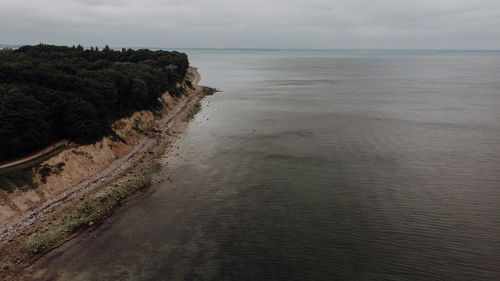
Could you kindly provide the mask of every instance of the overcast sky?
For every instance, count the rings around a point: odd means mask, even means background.
[[[76,44],[122,47],[205,48],[353,48],[470,49],[500,49],[500,0],[296,0],[256,0],[250,1],[208,0],[0,0],[0,44],[26,44],[45,43],[71,45]]]

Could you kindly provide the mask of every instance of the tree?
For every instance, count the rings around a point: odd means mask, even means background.
[[[0,151],[3,151],[0,155],[0,162],[8,159],[17,157],[34,152],[40,147],[52,141],[52,137],[50,133],[50,125],[47,120],[47,113],[42,103],[32,96],[24,94],[15,90],[0,96]]]
[[[102,131],[97,112],[93,106],[87,102],[81,99],[70,99],[66,108],[63,112],[64,124],[67,137],[71,139],[72,141],[83,144],[92,143],[98,140],[102,135]]]
[[[0,51],[0,152],[0,161],[16,158],[43,148],[62,138],[69,138],[80,144],[91,143],[110,133],[113,122],[136,111],[155,108],[161,105],[157,99],[168,89],[173,95],[180,95],[184,89],[175,86],[183,81],[189,62],[186,54],[175,52],[123,49],[117,52],[106,46],[101,52],[96,46],[86,50],[80,45],[75,47],[55,46],[41,44],[34,46],[24,46],[14,50]]]

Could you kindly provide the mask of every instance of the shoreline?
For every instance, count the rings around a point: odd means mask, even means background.
[[[176,100],[174,108],[168,108],[168,113],[156,122],[154,127],[142,137],[129,153],[113,162],[108,167],[79,184],[68,189],[54,198],[43,203],[35,208],[13,218],[0,226],[0,279],[24,279],[22,275],[23,271],[36,261],[42,258],[53,250],[78,236],[90,227],[95,228],[106,221],[124,200],[132,200],[136,195],[144,192],[154,182],[160,182],[166,179],[153,178],[159,164],[160,159],[173,145],[186,128],[187,124],[197,111],[197,105],[201,99],[215,90],[198,85],[201,78],[195,67],[191,68],[185,77],[191,82],[192,86],[182,97]]]

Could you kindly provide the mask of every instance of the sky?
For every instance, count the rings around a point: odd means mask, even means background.
[[[35,44],[39,43],[69,45],[131,47],[187,48],[291,48],[340,49],[500,49],[500,0],[285,0],[256,0],[250,1],[209,0],[0,0],[0,44]]]

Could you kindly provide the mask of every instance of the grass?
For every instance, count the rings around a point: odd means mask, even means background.
[[[7,280],[2,277],[16,276],[21,268],[19,266],[23,261],[27,261],[40,255],[64,243],[76,232],[83,230],[95,224],[99,224],[109,217],[124,199],[139,192],[143,189],[149,187],[155,174],[160,168],[159,160],[169,145],[167,141],[163,141],[143,157],[138,164],[128,171],[128,175],[120,178],[114,184],[106,186],[98,193],[91,196],[86,200],[75,206],[71,206],[50,217],[52,221],[41,223],[28,234],[20,236],[11,244],[5,247],[0,247],[0,279]],[[0,181],[7,173],[14,172],[9,177],[29,183],[33,177],[31,168],[26,171],[16,171],[12,170],[0,172]],[[201,110],[201,105],[198,101],[186,115],[185,121],[189,121],[197,113]],[[80,153],[74,149],[75,154]]]
[[[111,215],[114,210],[120,205],[122,200],[136,193],[150,185],[154,174],[159,168],[158,160],[165,151],[166,144],[158,147],[152,154],[148,154],[138,166],[134,167],[130,174],[119,181],[110,188],[96,195],[87,201],[61,216],[51,223],[49,227],[41,231],[35,232],[19,245],[19,251],[26,256],[31,257],[51,249],[64,242],[75,232],[85,229],[94,224],[98,224]]]
[[[220,90],[218,90],[215,88],[208,87],[204,87],[203,90],[203,95],[213,95],[215,93],[219,91]]]
[[[192,119],[202,108],[201,104],[199,101],[195,103],[187,113],[184,118],[183,121],[186,122]]]
[[[24,168],[20,167],[14,169],[10,169],[0,174],[0,189],[6,191],[10,193],[17,189],[25,190],[27,188],[36,188],[37,184],[33,181],[34,177],[33,167]],[[64,163],[62,161],[56,165],[52,166],[46,164],[35,168],[36,172],[40,173],[42,178],[42,182],[45,183],[48,176],[52,174],[57,174],[63,170]]]
[[[31,160],[11,167],[5,168],[0,169],[0,190],[4,190],[8,192],[12,192],[16,189],[24,190],[27,188],[36,188],[37,184],[33,180],[34,175],[33,171],[33,167],[35,167],[44,161],[61,152],[67,148],[65,146],[61,146],[54,150],[37,158]]]
[[[7,172],[0,174],[0,189],[4,190],[10,193],[11,192],[18,188],[26,187],[35,189],[36,185],[33,181],[33,172],[32,168],[19,168],[17,169],[13,169]]]

